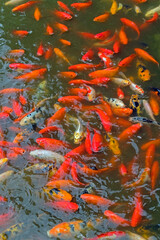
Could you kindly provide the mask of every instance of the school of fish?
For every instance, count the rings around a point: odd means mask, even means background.
[[[151,240],[160,239],[157,233],[159,226],[148,208],[148,200],[153,206],[156,201],[156,195],[160,185],[160,151],[160,86],[152,86],[154,75],[150,70],[154,68],[159,70],[159,60],[152,53],[149,47],[142,43],[143,36],[153,27],[159,27],[160,6],[154,5],[151,0],[129,0],[125,1],[117,0],[87,0],[79,1],[69,0],[55,1],[56,7],[48,9],[48,16],[44,16],[45,0],[39,0],[9,0],[4,3],[6,9],[10,9],[10,14],[19,18],[31,13],[34,21],[45,25],[44,36],[51,40],[56,34],[59,42],[51,44],[40,39],[35,51],[35,58],[39,59],[38,63],[21,60],[27,54],[25,49],[10,49],[2,60],[8,65],[12,80],[16,82],[18,87],[4,88],[0,90],[1,99],[10,99],[1,105],[0,120],[0,181],[2,185],[19,175],[34,176],[45,176],[45,183],[34,190],[45,198],[43,215],[35,218],[43,218],[48,210],[52,220],[46,223],[44,236],[36,238],[17,238],[22,235],[27,221],[21,222],[15,220],[18,210],[12,202],[12,198],[0,195],[0,203],[2,207],[0,214],[0,240],[11,239],[74,239],[94,240],[107,239]],[[48,68],[47,61],[52,61],[52,68],[57,67],[57,78],[59,82],[65,83],[64,91],[51,94],[47,80]],[[13,29],[10,34],[21,41],[32,36],[33,32],[24,28],[20,21],[17,29]],[[93,28],[88,32],[85,25],[79,29],[74,23],[88,15],[92,16],[91,22],[93,26],[97,26],[98,32]],[[72,55],[72,49],[78,51],[79,45],[72,44],[72,37],[74,33],[82,44],[81,54],[77,60]],[[15,172],[11,165],[23,157],[29,162],[21,169]],[[113,28],[110,24],[114,18],[118,19],[117,27]],[[9,121],[7,132],[3,130],[3,123]],[[93,14],[98,3],[102,7],[100,12],[97,8],[97,15]],[[68,217],[56,220],[56,214],[61,214]],[[125,197],[120,198],[119,191],[123,191]],[[147,11],[140,10],[146,5]],[[130,72],[136,73],[133,78]],[[27,229],[30,231],[31,222]],[[116,195],[114,192],[117,186]]]

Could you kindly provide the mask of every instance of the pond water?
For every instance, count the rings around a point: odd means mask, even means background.
[[[8,158],[7,162],[0,170],[0,174],[12,170],[12,174],[6,178],[0,178],[0,195],[7,198],[7,202],[0,201],[0,227],[1,239],[29,240],[33,239],[42,240],[48,240],[47,232],[59,223],[73,221],[82,220],[84,224],[81,231],[71,234],[70,239],[78,239],[91,238],[102,233],[119,230],[124,232],[128,231],[137,234],[145,239],[160,239],[159,225],[160,201],[160,180],[159,172],[154,189],[151,188],[151,182],[145,180],[141,183],[127,188],[126,185],[138,181],[146,168],[146,150],[141,150],[142,144],[160,138],[159,124],[142,123],[140,130],[124,141],[119,141],[119,135],[127,128],[133,124],[128,117],[119,117],[115,115],[111,117],[112,128],[109,136],[105,130],[103,122],[104,116],[100,118],[98,112],[91,108],[100,103],[100,96],[117,98],[117,89],[118,85],[111,81],[101,85],[91,85],[96,92],[96,99],[90,102],[86,100],[82,103],[73,99],[72,104],[61,104],[62,107],[66,107],[67,114],[60,120],[55,121],[53,125],[63,129],[65,135],[60,131],[53,131],[42,134],[38,132],[46,126],[46,119],[50,117],[55,113],[54,104],[59,104],[58,100],[60,97],[72,95],[68,90],[74,88],[89,89],[84,85],[72,85],[68,83],[71,79],[64,77],[58,73],[68,71],[69,66],[82,63],[102,64],[98,67],[94,67],[89,70],[75,71],[78,79],[90,80],[88,74],[96,70],[105,69],[105,64],[98,56],[98,47],[113,49],[114,42],[119,39],[119,32],[122,26],[121,18],[126,18],[132,20],[139,26],[146,21],[145,13],[151,9],[160,5],[160,0],[150,0],[137,6],[141,9],[141,13],[135,13],[136,1],[126,0],[122,1],[118,0],[119,8],[113,16],[111,12],[112,0],[93,0],[92,5],[80,11],[70,7],[72,0],[63,1],[75,13],[70,21],[63,20],[54,14],[55,9],[61,10],[56,1],[50,0],[43,0],[22,11],[11,12],[13,8],[25,2],[16,1],[6,5],[4,0],[0,4],[0,89],[14,88],[27,89],[20,93],[14,92],[0,95],[1,103],[1,111],[4,112],[3,106],[6,106],[14,110],[9,115],[0,117],[1,137],[0,141],[1,149],[1,158]],[[77,117],[86,133],[87,128],[90,133],[92,142],[95,128],[103,140],[99,151],[84,152],[72,157],[72,167],[75,162],[79,163],[77,171],[79,181],[90,185],[90,193],[114,201],[112,206],[88,204],[80,197],[85,191],[87,185],[76,184],[63,188],[73,196],[72,202],[78,203],[79,209],[70,213],[51,206],[52,198],[44,192],[44,187],[51,177],[49,172],[25,170],[36,163],[48,163],[46,159],[38,160],[29,154],[31,150],[44,148],[36,143],[36,138],[51,138],[67,142],[70,147],[59,147],[55,151],[63,156],[71,150],[77,147],[82,143],[89,144],[86,135],[79,144],[74,144],[74,133],[77,127]],[[146,99],[149,103],[152,95],[160,105],[160,97],[151,92],[151,88],[160,88],[159,78],[160,74],[159,66],[152,61],[147,61],[136,56],[130,64],[119,69],[115,77],[126,78],[118,72],[123,73],[144,90],[144,95],[135,93],[130,87],[121,88],[124,93],[124,102],[127,108],[131,108],[130,99],[132,95],[136,94],[139,99],[141,107],[137,114],[133,114],[129,117],[137,115],[152,119],[147,114],[142,103]],[[147,25],[147,27],[140,31],[139,39],[135,30],[125,25],[123,30],[127,33],[128,44],[120,44],[120,51],[109,58],[115,67],[123,59],[135,53],[134,49],[139,48],[146,51],[160,63],[160,50],[159,46],[160,36],[160,19]],[[135,197],[141,195],[143,209],[141,213],[136,227],[130,226],[123,226],[110,221],[103,213],[108,209],[120,216],[130,221],[135,207]],[[42,100],[48,98],[44,103],[45,113],[39,116],[36,124],[28,124],[21,127],[20,122],[14,122],[18,117],[16,111],[19,102],[23,110],[23,114],[28,112]],[[33,70],[12,69],[8,66],[12,63],[34,64],[47,69],[46,73],[41,76],[33,77],[28,80],[24,79],[16,79],[16,77]],[[103,45],[103,41],[82,36],[80,32],[96,34],[110,29],[111,35],[106,39],[114,38]],[[139,62],[150,71],[151,77],[150,81],[142,81],[138,76]],[[83,171],[80,162],[86,164],[91,170],[102,169],[109,165],[110,170],[97,174]],[[111,136],[118,142],[121,153],[117,155],[108,145]],[[41,43],[46,51],[51,47],[52,53],[48,60],[45,55],[37,56],[37,51]],[[84,62],[80,59],[89,49],[93,50],[94,56],[91,60]],[[110,13],[109,18],[104,22],[92,21],[96,17],[106,12]],[[1,141],[15,142],[15,138],[20,132],[24,132],[22,139],[12,146]],[[160,160],[159,144],[153,152],[153,163]],[[65,24],[68,28],[67,32],[62,33],[56,26],[57,22]],[[25,30],[30,33],[24,37],[16,36],[13,30]],[[26,52],[21,56],[16,56],[10,52],[15,49],[22,49]],[[38,22],[34,17],[34,13],[37,6],[42,15]],[[48,24],[54,29],[54,35],[48,35],[45,30]],[[68,179],[73,180],[73,175],[69,170],[62,179]],[[127,174],[120,173],[120,167],[122,163],[127,167]],[[59,48],[63,53],[60,57],[54,53],[54,48]],[[22,106],[19,98],[21,94],[28,102]],[[71,42],[70,46],[62,44],[59,39],[65,39]],[[137,239],[129,234],[118,239]],[[23,154],[19,154],[13,147],[23,148]],[[82,111],[82,106],[90,106],[91,111]],[[110,161],[114,156],[117,160],[116,167],[111,166],[115,163]],[[156,114],[155,120],[160,123],[160,115]],[[63,235],[55,237],[52,239],[63,239]],[[54,151],[47,143],[45,148]],[[156,170],[152,171],[150,175],[156,175]],[[55,167],[59,168],[61,163],[57,163]],[[93,224],[87,224],[91,219]],[[83,3],[86,1],[75,1]],[[3,215],[9,213],[8,217]]]

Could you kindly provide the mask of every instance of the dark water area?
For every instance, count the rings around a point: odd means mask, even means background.
[[[0,201],[0,239],[17,240],[48,240],[47,232],[56,225],[65,222],[83,220],[82,229],[76,233],[72,231],[68,239],[79,239],[92,238],[102,233],[119,230],[126,232],[126,236],[112,239],[138,239],[138,234],[141,239],[156,240],[160,239],[159,219],[160,211],[160,177],[159,170],[154,190],[151,186],[151,180],[157,173],[150,170],[148,179],[136,186],[125,188],[126,185],[137,181],[146,168],[146,155],[147,149],[143,150],[141,148],[144,144],[152,140],[160,139],[160,125],[143,123],[139,131],[123,142],[118,139],[119,135],[127,128],[133,124],[128,118],[136,115],[132,114],[128,117],[119,117],[115,115],[111,118],[112,128],[108,136],[98,114],[93,111],[82,111],[73,106],[93,106],[100,104],[99,97],[117,98],[117,85],[111,81],[102,86],[91,85],[96,92],[96,99],[91,102],[87,101],[83,103],[75,102],[71,105],[59,104],[63,107],[66,107],[67,114],[62,120],[56,121],[53,125],[62,128],[65,134],[58,131],[43,134],[39,134],[40,130],[46,127],[46,120],[55,113],[54,104],[58,104],[58,98],[71,95],[68,89],[75,88],[87,88],[82,85],[72,85],[68,83],[71,79],[62,77],[59,73],[68,71],[68,67],[75,64],[83,63],[100,64],[97,47],[101,47],[113,50],[113,44],[117,38],[122,24],[119,18],[127,18],[133,21],[139,26],[152,16],[148,18],[145,17],[146,12],[155,7],[160,6],[160,0],[150,0],[140,5],[131,0],[117,1],[120,7],[114,15],[110,14],[109,18],[104,22],[95,22],[93,19],[111,9],[112,0],[93,0],[93,4],[89,7],[80,11],[70,7],[72,0],[63,1],[75,13],[71,20],[65,21],[56,16],[53,12],[56,9],[61,10],[56,1],[50,0],[43,0],[23,11],[12,12],[13,8],[25,2],[23,1],[5,5],[6,1],[2,0],[0,4],[0,90],[9,88],[28,89],[20,93],[14,92],[0,95],[0,115],[5,105],[14,110],[5,118],[0,116],[0,147],[3,152],[3,158],[7,158],[7,163],[0,168],[0,196],[7,198],[7,202]],[[101,169],[109,166],[111,170],[97,174],[89,174],[79,169],[77,172],[79,181],[91,185],[91,194],[103,197],[116,203],[111,206],[107,206],[89,204],[80,197],[85,191],[86,186],[76,184],[62,188],[72,195],[72,202],[78,203],[79,209],[75,212],[68,213],[48,205],[53,201],[44,191],[44,187],[51,178],[51,171],[39,171],[35,172],[25,169],[35,164],[52,162],[44,159],[40,160],[30,156],[30,150],[43,149],[35,140],[39,138],[51,138],[67,142],[70,148],[63,147],[53,151],[63,156],[86,141],[87,127],[91,133],[92,140],[96,128],[103,138],[103,146],[100,151],[90,154],[86,152],[73,157],[72,162],[83,163],[91,169]],[[118,70],[123,73],[144,90],[144,95],[132,91],[129,86],[121,88],[124,92],[124,102],[126,107],[131,109],[130,98],[134,94],[139,97],[141,104],[139,116],[151,119],[146,112],[142,103],[143,100],[150,101],[152,94],[160,107],[160,97],[150,92],[151,88],[160,88],[160,68],[153,61],[149,61],[137,57],[126,67]],[[135,30],[125,26],[125,31],[129,41],[127,45],[120,44],[120,52],[114,54],[111,58],[114,68],[123,59],[134,53],[134,48],[139,48],[148,52],[156,61],[160,62],[160,18],[140,31],[139,39]],[[18,117],[15,112],[13,102],[18,101],[21,94],[28,100],[25,105],[20,104],[23,109],[23,114],[28,112],[42,100],[48,98],[45,102],[45,114],[39,117],[36,124],[28,124],[23,126],[14,122]],[[141,197],[143,211],[141,212],[142,218],[136,226],[124,226],[112,222],[103,214],[105,210],[110,210],[127,220],[131,221],[135,206],[135,199],[138,193]],[[35,64],[48,69],[45,74],[29,80],[21,80],[16,77],[33,70],[10,69],[9,64],[14,63]],[[110,39],[116,33],[114,40],[104,45],[99,40],[82,37],[78,32],[87,32],[96,34],[110,29],[111,33]],[[22,139],[16,145],[24,150],[23,155],[13,151],[12,146],[1,144],[1,141],[14,142],[17,133],[25,132]],[[151,77],[150,81],[143,81],[138,77],[137,59],[150,71]],[[77,118],[83,127],[85,136],[79,144],[74,144],[74,133],[77,128],[77,122]],[[77,72],[77,79],[91,80],[88,74],[96,70],[100,70],[106,68],[102,60],[99,68]],[[117,142],[121,153],[116,155],[107,145],[110,134]],[[45,56],[37,56],[37,50],[42,42],[45,52],[50,46],[53,52],[49,59],[45,59]],[[94,52],[94,59],[84,62],[80,58],[91,48]],[[153,155],[153,163],[157,161],[159,167],[160,155],[160,144],[158,144]],[[30,32],[25,38],[13,35],[13,30],[26,30]],[[69,30],[63,33],[55,26],[56,21],[65,24]],[[20,57],[9,54],[14,49],[22,49],[26,52]],[[59,48],[69,61],[68,62],[54,53],[53,48]],[[42,16],[39,21],[35,21],[34,14],[36,7],[40,10]],[[54,34],[50,36],[45,32],[48,24],[54,28]],[[120,172],[120,167],[122,163],[126,166],[128,171],[124,177]],[[1,174],[10,170],[14,172],[4,180]],[[62,38],[71,42],[71,46],[64,45],[58,40]],[[74,180],[70,171],[64,176],[64,179]],[[114,156],[117,160],[116,167],[112,168],[113,163],[109,162]],[[135,5],[140,7],[142,13],[135,13]],[[160,124],[160,115],[156,114],[155,120]],[[127,231],[137,234],[137,236],[131,237]],[[63,239],[63,235],[52,238],[54,239]],[[115,77],[126,79],[117,73]],[[61,163],[56,163],[54,167],[59,168]],[[4,213],[11,213],[7,218]],[[93,224],[86,224],[92,220]]]

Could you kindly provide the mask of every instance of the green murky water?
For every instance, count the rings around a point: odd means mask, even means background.
[[[54,55],[48,60],[37,56],[37,49],[41,42],[46,48],[49,46],[60,48],[64,53],[72,64],[82,63],[81,58],[88,48],[91,48],[95,41],[81,38],[77,32],[89,32],[95,34],[109,29],[113,32],[121,28],[120,18],[125,17],[133,20],[138,24],[142,24],[144,17],[144,13],[149,9],[160,4],[160,1],[154,1],[148,0],[147,3],[139,5],[143,12],[137,15],[134,10],[134,5],[131,0],[117,1],[132,7],[131,11],[126,12],[126,6],[115,15],[110,17],[105,23],[93,22],[93,18],[109,10],[111,5],[111,0],[93,0],[93,5],[87,9],[78,12],[74,10],[75,15],[71,21],[63,22],[53,15],[53,11],[57,6],[57,1],[50,0],[46,1],[44,0],[38,5],[42,15],[42,17],[38,23],[33,17],[35,6],[33,6],[24,12],[11,13],[12,6],[5,6],[4,1],[0,1],[0,89],[9,88],[21,88],[30,87],[32,91],[23,93],[29,103],[24,108],[24,112],[27,112],[38,102],[44,98],[57,95],[54,100],[49,100],[47,104],[48,116],[50,116],[54,113],[53,104],[57,103],[57,99],[62,96],[68,95],[68,80],[58,76],[58,72],[63,71],[67,71],[69,65],[65,62]],[[79,204],[79,210],[74,213],[65,213],[47,206],[45,202],[49,201],[41,188],[48,182],[48,174],[30,174],[23,171],[26,167],[38,162],[29,156],[29,151],[13,160],[10,158],[8,164],[0,170],[2,173],[8,170],[13,170],[15,173],[0,185],[0,195],[5,196],[8,200],[8,207],[14,209],[14,213],[11,219],[0,225],[0,233],[16,223],[23,223],[22,227],[22,231],[12,236],[8,234],[8,239],[23,240],[48,240],[47,231],[57,224],[66,221],[74,221],[80,219],[87,222],[102,217],[105,209],[99,206],[88,205],[79,198],[84,189],[81,187],[74,187],[66,189],[73,195],[73,201]],[[134,199],[135,189],[124,189],[118,169],[109,173],[90,177],[85,175],[80,177],[83,182],[95,183],[94,193],[100,196],[105,197],[124,204],[111,209],[127,219],[131,218],[134,207]],[[160,50],[159,46],[160,38],[160,24],[159,20],[142,32],[138,41],[134,31],[127,29],[127,34],[130,40],[128,46],[121,46],[121,51],[115,58],[117,62],[134,52],[134,47],[143,48],[147,46],[146,50],[160,62]],[[133,139],[123,146],[120,144],[121,152],[120,160],[127,165],[135,155],[139,159],[136,168],[136,174],[138,175],[144,167],[145,157],[145,153],[140,150],[141,145],[150,139],[160,138],[159,129],[157,126],[150,125],[149,127],[143,127]],[[15,71],[9,68],[8,52],[13,49],[25,49],[25,54],[16,61],[23,63],[29,63],[41,65],[47,67],[47,72],[44,79],[39,78],[28,83],[13,78],[23,73]],[[159,223],[160,203],[159,190],[160,192],[160,182],[158,176],[158,182],[156,187],[154,196],[150,194],[151,191],[149,182],[142,187],[143,213],[143,219],[140,226]],[[149,87],[160,87],[159,79],[160,75],[159,68],[151,62],[145,62],[151,73],[151,81],[143,82],[137,79],[136,60],[124,71],[127,76],[133,76],[136,83],[140,85],[145,91],[144,98],[149,99]],[[72,239],[83,239],[83,237],[92,237],[98,234],[109,231],[117,230],[137,232],[137,228],[125,227],[121,227],[109,222],[105,217],[101,224],[93,229],[85,229],[85,232]],[[84,155],[82,159],[89,166],[96,166],[98,169],[104,167],[107,161],[114,155],[106,148],[103,152],[92,155],[94,156]],[[66,121],[63,121],[57,125],[61,127],[68,133],[64,136],[57,134],[50,134],[50,138],[55,138],[67,141],[75,148],[73,141],[74,126]],[[5,140],[12,142],[17,133],[10,130],[10,126],[14,126],[13,121],[16,117],[13,113],[7,120],[0,120],[0,125],[3,131]],[[53,36],[46,35],[46,25],[49,24],[54,27],[54,23],[58,21],[62,22],[68,26],[69,31],[61,34],[56,28]],[[30,130],[30,135],[19,145],[24,148],[29,145],[38,147],[35,140],[40,136],[37,130],[33,130],[31,126],[26,127]],[[94,86],[95,91],[109,97],[116,97],[116,86],[110,82],[107,88]],[[5,95],[0,97],[1,105],[11,107],[13,99],[17,99],[18,95],[14,94],[10,95]],[[90,119],[83,119],[84,127],[89,120],[91,125],[100,129],[103,135],[105,132],[98,118],[93,117]],[[28,36],[24,38],[15,37],[12,33],[13,30],[26,30],[30,32]],[[112,129],[113,136],[117,137],[124,128],[117,126]],[[59,41],[60,37],[69,40],[73,44],[70,46],[63,46]],[[123,89],[127,97],[124,103],[129,104],[129,98],[133,92],[128,88]],[[45,79],[47,82],[46,90],[40,91],[38,86]],[[84,71],[78,74],[78,78],[87,79],[89,71]],[[153,239],[160,239],[160,234],[157,229],[149,234],[155,236]],[[82,119],[83,117],[81,112],[74,111],[70,111],[72,115]],[[38,127],[42,129],[45,125],[45,118],[40,119]],[[159,160],[159,148],[156,151],[156,160]],[[69,6],[73,1],[63,1]],[[95,57],[94,63],[99,63],[99,58]],[[160,117],[156,116],[157,121],[160,122]],[[112,44],[106,47],[111,48]],[[15,125],[19,128],[19,124]],[[25,127],[21,127],[22,131]],[[5,152],[9,151],[5,148]]]

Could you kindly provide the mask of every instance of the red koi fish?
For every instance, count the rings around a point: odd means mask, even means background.
[[[3,111],[1,112],[5,112],[9,114],[14,111],[13,110],[13,109],[9,107],[5,106],[3,106],[1,110]]]
[[[48,126],[50,127],[46,127],[40,130],[39,133],[40,134],[48,133],[56,131],[60,131],[58,132],[62,133],[63,136],[65,133],[62,128],[55,126]]]
[[[101,149],[103,145],[103,140],[102,136],[98,130],[94,129],[94,134],[92,140],[92,148],[93,152],[99,152]]]
[[[54,16],[55,15],[62,20],[63,20],[67,21],[72,19],[72,16],[68,13],[62,11],[54,10],[53,14],[54,12]]]
[[[21,105],[18,101],[14,100],[12,100],[12,104],[13,110],[17,117],[20,117],[23,113],[23,109]]]
[[[158,161],[154,161],[153,165],[151,169],[151,189],[154,190],[158,179],[159,173],[159,167],[160,169],[159,164],[159,162]]]
[[[133,61],[136,56],[136,54],[131,54],[131,55],[125,58],[119,62],[118,66],[121,67],[125,67],[129,66],[132,61]]]
[[[87,94],[87,89],[79,88],[73,88],[68,90],[69,92],[69,94],[73,95],[77,95],[83,97],[81,96],[86,96]]]
[[[103,62],[104,62],[105,66],[109,68],[110,67],[112,67],[113,63],[110,57],[108,56],[105,55],[107,54],[100,52],[98,52],[98,55]]]
[[[89,129],[87,126],[87,133],[85,141],[85,147],[86,151],[88,154],[92,154],[92,147],[91,138],[91,134]]]
[[[120,21],[125,25],[131,28],[135,31],[136,31],[138,35],[138,39],[140,35],[140,32],[138,26],[136,25],[137,24],[132,21],[126,18],[120,18]]]
[[[122,100],[123,98],[124,100],[124,93],[122,89],[118,87],[117,90],[117,94],[118,98]]]
[[[6,155],[2,148],[0,148],[0,159],[6,158]]]
[[[51,182],[56,180],[63,179],[69,172],[71,168],[72,160],[71,158],[66,158],[65,160],[61,165],[55,174],[51,177],[50,182],[46,185],[50,186],[48,185],[52,183]]]
[[[40,11],[38,7],[37,6],[34,12],[34,17],[36,21],[39,21],[42,16]]]
[[[122,117],[126,117],[130,116],[133,112],[133,110],[129,108],[112,108],[113,113],[115,116]]]
[[[5,112],[0,112],[0,119],[4,119],[9,118],[10,114],[9,116],[9,113]]]
[[[46,61],[47,60],[50,59],[53,53],[53,50],[51,46],[50,46],[46,49],[44,57]]]
[[[90,194],[83,194],[79,197],[81,198],[86,202],[89,204],[91,204],[99,206],[110,206],[114,204],[114,202],[110,200],[96,195]]]
[[[138,56],[146,60],[146,61],[150,61],[158,65],[159,66],[158,60],[157,62],[149,53],[148,53],[144,50],[139,48],[135,48],[134,50]]]
[[[27,103],[27,99],[21,94],[20,93],[19,100],[22,105],[26,105]]]
[[[88,185],[88,183],[86,184],[79,181],[77,171],[77,163],[75,162],[73,162],[71,168],[71,174],[73,181],[79,185],[86,186],[84,185]]]
[[[67,105],[72,105],[76,103],[84,101],[84,97],[76,96],[64,96],[66,97],[62,97],[58,99],[59,102],[64,104]]]
[[[0,146],[3,147],[17,147],[19,146],[15,143],[6,141],[1,140],[3,141],[0,141]]]
[[[12,12],[23,11],[27,8],[28,8],[35,4],[41,2],[39,1],[29,1],[25,3],[17,6],[12,9]]]
[[[119,67],[110,67],[112,68],[108,68],[101,70],[99,70],[89,73],[89,77],[94,78],[108,77],[112,77],[116,75],[119,70]]]
[[[81,79],[78,79],[69,81],[69,84],[83,84],[92,85],[96,85],[101,86],[106,85],[106,82],[107,84],[110,80],[110,78],[104,77],[99,77],[101,78],[96,78],[89,81]]]
[[[94,110],[99,116],[103,126],[106,132],[111,132],[112,125],[110,119],[110,118],[106,113],[105,111],[104,113],[104,111],[100,109],[95,109],[97,110]]]
[[[113,212],[109,210],[106,210],[104,213],[104,214],[108,219],[114,223],[118,224],[116,225],[126,226],[130,226],[130,222],[127,220],[119,216]]]
[[[119,171],[121,176],[126,176],[127,174],[127,168],[126,167],[122,162],[119,167]]]
[[[47,69],[48,68],[42,68],[40,69],[31,71],[31,72],[24,74],[13,78],[15,79],[22,80],[26,80],[28,82],[34,79],[38,78],[42,76],[46,73]]]
[[[126,129],[120,134],[118,138],[120,142],[121,141],[122,142],[123,140],[123,142],[128,140],[129,139],[136,133],[137,133],[137,131],[143,126],[139,123],[135,124],[134,124],[130,126],[130,127]]]
[[[138,4],[142,3],[147,2],[147,0],[132,0]]]
[[[142,30],[146,28],[152,23],[156,21],[157,21],[159,16],[157,12],[155,12],[152,18],[151,18],[147,20],[142,24],[140,25],[139,29]]]
[[[63,188],[61,189],[66,188],[77,186],[76,185],[76,183],[71,180],[61,179],[62,180],[57,180],[49,181],[46,185],[46,186],[56,188]]]
[[[83,142],[82,144],[74,149],[67,153],[64,157],[72,157],[73,158],[75,156],[84,154],[86,151],[85,152],[86,147],[85,149],[85,143]]]
[[[47,233],[48,237],[52,237],[64,239],[66,238],[73,239],[73,237],[79,233],[83,230],[84,226],[85,225],[83,221],[79,220],[76,221],[66,222],[64,222],[59,224],[53,227],[51,230],[47,231]]]
[[[110,232],[103,233],[101,234],[96,236],[96,237],[90,238],[86,238],[83,240],[96,240],[111,239],[116,239],[121,238],[126,236],[126,233],[123,231],[112,231]]]
[[[154,139],[156,140],[152,140],[142,145],[141,148],[142,150],[146,150],[151,144],[154,144],[157,148],[160,144],[160,139]]]
[[[128,38],[124,30],[124,26],[123,28],[122,26],[119,32],[119,37],[120,43],[124,44],[122,45],[127,45],[128,43]]]
[[[79,35],[86,39],[95,39],[95,35],[91,33],[85,32],[78,32]]]
[[[118,40],[116,40],[113,45],[113,49],[114,53],[119,53],[120,51],[120,41]]]
[[[111,117],[113,116],[112,110],[110,104],[105,101],[104,101],[103,97],[100,97],[100,101],[102,105],[102,108],[110,118]]]
[[[107,21],[110,15],[110,13],[109,12],[105,12],[105,13],[98,16],[93,19],[93,21],[98,22],[103,22]]]
[[[66,108],[64,108],[66,107],[62,108],[55,112],[55,114],[51,116],[51,117],[47,119],[47,124],[46,122],[47,127],[48,127],[54,124],[56,120],[57,121],[61,121],[64,117],[66,113]]]
[[[103,53],[110,57],[111,56],[113,56],[114,52],[112,50],[105,48],[100,47],[99,46],[98,51]]]
[[[79,64],[73,65],[68,67],[68,69],[72,71],[72,70],[75,71],[81,71],[88,70],[94,68],[96,68],[102,65],[100,64],[96,64],[98,65],[92,64],[87,63],[85,64]]]
[[[57,1],[57,3],[61,9],[71,14],[72,15],[74,15],[74,13],[70,10],[66,4],[61,1]]]
[[[67,32],[69,30],[67,26],[64,24],[57,22],[55,23],[55,27],[59,29],[62,33]]]
[[[154,160],[155,152],[155,144],[151,144],[148,148],[146,152],[145,163],[145,167],[151,169],[152,164]]]
[[[56,150],[60,150],[64,148],[70,148],[70,145],[67,143],[63,141],[55,139],[47,138],[37,138],[36,141],[39,145],[48,150],[52,150],[52,151]]]
[[[92,1],[87,1],[89,2],[79,3],[73,3],[72,2],[71,7],[76,8],[77,11],[79,11],[86,8],[90,7],[92,5]]]
[[[24,37],[28,35],[30,33],[28,31],[24,30],[15,30],[11,32],[13,33],[13,34],[20,37]]]
[[[103,32],[102,32],[95,35],[94,38],[100,40],[104,40],[110,36],[111,32],[112,31],[108,30]]]
[[[47,23],[46,30],[46,34],[51,36],[52,35],[54,34],[54,31],[52,27],[48,24]]]
[[[92,60],[94,55],[94,51],[91,49],[89,49],[82,57],[82,61],[88,61]]]
[[[28,64],[18,63],[11,63],[13,64],[9,64],[9,67],[12,69],[34,69],[39,68],[42,66],[32,64]]]
[[[47,205],[47,206],[52,207],[58,210],[71,213],[72,212],[76,212],[79,208],[78,204],[74,203],[75,202],[63,201],[56,201],[52,202],[48,202]]]
[[[143,207],[142,200],[139,192],[138,195],[136,197],[135,206],[131,219],[131,225],[132,227],[136,227],[141,223],[142,217]]]
[[[14,49],[10,51],[9,52],[10,55],[19,57],[23,55],[25,52],[25,50],[21,49]]]
[[[37,56],[43,56],[44,52],[44,50],[43,43],[41,42],[37,50]]]

